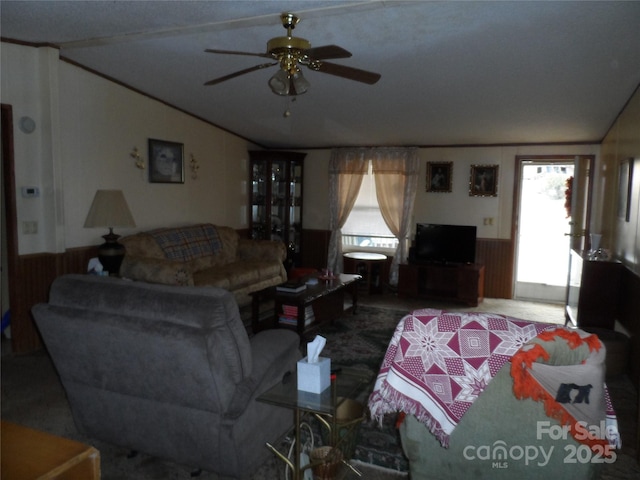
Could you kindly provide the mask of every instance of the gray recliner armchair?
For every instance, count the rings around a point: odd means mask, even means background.
[[[89,275],[66,275],[55,280],[51,289],[49,303],[34,306],[33,315],[66,391],[77,428],[86,436],[179,463],[190,467],[214,472],[224,478],[246,478],[271,454],[264,443],[274,441],[292,427],[292,411],[256,401],[256,397],[280,381],[287,372],[293,372],[300,356],[298,335],[288,330],[267,330],[249,338],[240,318],[237,304],[230,293],[223,289],[157,285]]]

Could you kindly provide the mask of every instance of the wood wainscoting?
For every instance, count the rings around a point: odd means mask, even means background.
[[[301,242],[302,250],[300,267],[321,269],[327,267],[327,256],[331,232],[330,230],[317,230],[303,229],[302,232]]]
[[[68,250],[61,254],[43,253],[18,256],[16,275],[11,280],[10,294],[11,314],[11,339],[12,353],[26,353],[42,348],[42,342],[31,314],[31,309],[35,304],[48,301],[49,290],[54,279],[61,275],[71,273],[85,273],[90,258],[97,256],[97,247],[83,247]]]
[[[490,239],[478,238],[476,245],[476,262],[485,265],[485,297],[494,298],[504,298],[509,299],[513,298],[514,262],[514,246],[511,239]]]

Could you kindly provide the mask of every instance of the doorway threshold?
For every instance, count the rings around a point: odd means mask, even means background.
[[[525,282],[516,282],[514,299],[523,301],[527,301],[543,303],[560,304],[564,304],[566,300],[566,286],[562,286]]]

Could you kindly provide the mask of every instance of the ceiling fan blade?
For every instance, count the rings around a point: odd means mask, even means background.
[[[243,55],[250,56],[254,56],[266,58],[272,58],[272,56],[267,53],[258,53],[238,51],[225,50],[215,49],[205,49],[205,52],[209,53],[222,54]]]
[[[352,56],[351,52],[346,50],[341,47],[334,45],[325,45],[327,46],[322,46],[308,49],[303,52],[312,59],[317,60],[340,58],[348,58]]]
[[[374,84],[381,78],[380,74],[338,64],[327,62],[319,62],[318,65],[309,65],[314,70],[333,75],[369,84]]]
[[[258,65],[235,72],[209,81],[203,84],[206,86],[214,85],[236,77],[255,71],[273,66],[278,64],[278,62],[271,62],[273,63],[262,64]]]

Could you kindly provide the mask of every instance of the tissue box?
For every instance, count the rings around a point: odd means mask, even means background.
[[[309,357],[305,357],[297,362],[297,380],[298,390],[300,390],[318,394],[322,392],[330,386],[331,366],[331,358],[319,357],[317,363],[308,363],[307,358]]]

